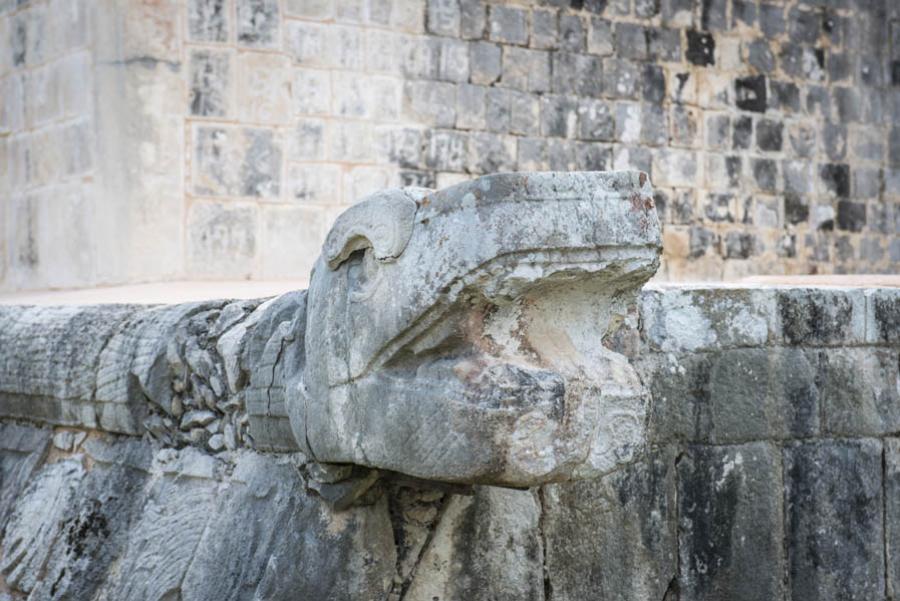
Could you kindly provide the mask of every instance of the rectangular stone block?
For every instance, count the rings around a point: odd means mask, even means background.
[[[458,0],[428,0],[427,7],[427,14],[426,28],[429,33],[446,36],[458,37],[460,33],[460,28],[461,14],[460,5]]]
[[[643,335],[652,347],[663,351],[680,350],[691,351],[748,346],[753,347],[765,346],[768,342],[776,339],[775,293],[770,289],[747,290],[723,287],[701,288],[693,290],[649,288],[642,293],[641,313],[644,326]]]
[[[900,591],[900,439],[892,437],[884,439],[884,451],[885,537],[885,542],[887,558],[887,599],[895,598]]]
[[[190,83],[189,110],[191,115],[207,117],[226,116],[234,109],[234,103],[231,67],[232,53],[225,51],[193,50],[190,56]]]
[[[611,23],[607,20],[591,16],[590,21],[587,39],[587,51],[591,54],[602,56],[607,56],[612,54],[613,50],[613,36]]]
[[[866,339],[868,343],[896,345],[900,343],[900,292],[894,289],[884,288],[866,291]]]
[[[95,246],[89,225],[96,217],[94,204],[79,184],[53,186],[21,196],[12,196],[7,211],[9,221],[7,227],[17,235],[9,240],[8,276],[10,285],[20,288],[37,288],[54,286],[77,287],[94,279],[96,266]],[[61,149],[65,143],[60,139],[54,143]]]
[[[237,43],[241,45],[259,48],[280,48],[280,23],[279,4],[277,0],[235,0]]]
[[[261,238],[259,243],[260,277],[268,279],[289,279],[308,280],[313,265],[319,254],[326,232],[325,214],[322,209],[315,207],[293,207],[267,206],[262,208],[261,221]]]
[[[823,408],[823,420],[827,433],[836,436],[880,436],[900,430],[900,375],[898,371],[898,350],[892,349],[863,347],[820,350],[810,354],[816,361],[817,377]]]
[[[326,121],[319,119],[299,119],[295,129],[290,135],[290,143],[288,147],[288,158],[296,160],[317,160],[324,159],[326,146]]]
[[[426,81],[406,81],[404,89],[404,110],[408,116],[425,125],[430,125],[438,127],[452,127],[455,121],[456,97],[456,84]]]
[[[211,196],[246,196],[264,198],[279,197],[280,190],[282,151],[280,142],[275,131],[267,129],[196,125],[193,132],[194,150],[192,185],[195,194]]]
[[[258,242],[258,209],[256,205],[241,203],[225,203],[201,201],[194,201],[188,212],[187,230],[188,234],[187,255],[187,272],[194,277],[235,277],[248,278],[255,274]]]
[[[788,288],[776,290],[776,308],[779,321],[779,330],[785,343],[793,345],[816,346],[834,346],[859,344],[865,342],[866,300],[862,289],[814,289]]]
[[[291,20],[285,23],[285,46],[287,50],[301,66],[328,68],[337,68],[363,70],[364,61],[365,38],[362,29],[351,27]]]
[[[490,39],[496,41],[512,44],[526,45],[528,41],[528,10],[512,6],[492,5],[489,12],[488,29]]]
[[[286,124],[290,121],[292,105],[292,91],[291,87],[293,76],[290,59],[285,56],[268,53],[243,51],[237,54],[237,116],[243,121],[266,124]]]
[[[226,0],[189,0],[187,5],[188,23],[188,40],[202,42],[227,42],[229,32],[229,20]]]
[[[301,115],[319,115],[328,114],[332,111],[331,82],[332,73],[328,71],[315,69],[298,68],[294,70],[292,90],[294,112]]]
[[[340,199],[341,169],[339,165],[323,163],[290,163],[288,167],[288,179],[286,183],[287,193],[290,199],[301,203],[322,204],[337,204]]]
[[[547,9],[539,8],[534,8],[531,15],[532,33],[530,42],[532,47],[542,49],[552,50],[558,48],[558,10],[551,8]]]
[[[474,129],[486,129],[486,87],[482,86],[464,84],[459,86],[457,92],[456,128],[465,130]]]
[[[779,349],[750,348],[698,353],[671,353],[642,357],[637,367],[652,391],[654,403],[651,423],[656,434],[663,441],[688,440],[693,442],[725,444],[751,440],[779,440],[812,436],[819,434],[821,392],[819,387],[816,355],[797,349]]]
[[[437,74],[436,72],[437,79],[444,81],[459,82],[468,82],[470,71],[469,58],[469,49],[467,43],[459,40],[445,39],[440,39],[438,49]]]
[[[336,72],[332,74],[334,101],[333,107],[336,114],[343,117],[390,121],[396,120],[400,112],[401,102],[401,80],[390,76],[368,75],[352,72]]]
[[[478,132],[470,134],[468,150],[468,170],[472,173],[491,173],[515,170],[516,142],[514,137],[495,134]]]
[[[875,439],[795,443],[784,449],[785,511],[785,527],[790,598],[795,601],[811,601],[825,599],[884,599],[885,587],[882,468],[882,443]]]
[[[466,163],[468,148],[468,136],[462,132],[436,130],[431,132],[427,136],[427,146],[425,154],[425,164],[427,168],[447,172],[464,172]]]
[[[628,599],[664,599],[677,572],[676,449],[673,445],[652,449],[643,460],[607,477],[597,480],[544,486],[541,490],[546,576],[555,599],[570,601],[595,598]]]
[[[400,167],[416,169],[424,167],[423,156],[423,131],[417,128],[390,125],[377,127],[374,134],[376,152],[381,160]]]
[[[91,114],[92,106],[93,75],[90,52],[82,51],[64,57],[55,64],[60,76],[59,88],[61,113],[66,117],[73,117]]]
[[[352,167],[343,174],[342,190],[343,194],[342,203],[349,204],[357,202],[370,195],[390,187],[396,187],[400,185],[399,178],[395,169],[389,167],[363,165]]]
[[[344,162],[372,162],[376,160],[374,143],[375,139],[374,127],[369,123],[361,121],[349,121],[339,122],[335,121],[330,123],[325,155],[328,160]]]
[[[475,84],[490,85],[497,81],[500,77],[502,72],[501,61],[501,46],[485,42],[472,42],[470,45],[470,58],[471,82]]]
[[[501,85],[529,92],[545,92],[550,90],[550,53],[542,51],[526,49],[510,46],[503,46],[503,59]]]
[[[768,601],[784,597],[783,509],[781,495],[781,463],[777,448],[765,441],[726,447],[690,445],[677,462],[678,495],[679,598],[685,601],[697,601],[715,599]]]

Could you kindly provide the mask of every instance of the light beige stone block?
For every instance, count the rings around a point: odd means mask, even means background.
[[[288,181],[286,187],[289,200],[301,203],[318,204],[337,204],[341,199],[341,177],[342,170],[339,165],[323,163],[291,163],[288,168]]]
[[[309,19],[326,20],[333,18],[334,14],[335,4],[332,0],[284,0],[285,13],[289,16],[300,17]]]
[[[9,274],[10,282],[15,288],[76,287],[93,281],[94,249],[93,241],[94,209],[93,202],[78,184],[46,188],[38,192],[14,198],[11,204],[11,232],[15,232],[15,239],[10,241]]]
[[[315,207],[299,207],[267,206],[262,208],[262,234],[260,242],[261,277],[265,279],[307,279],[317,256],[326,232],[326,222],[323,209]]]
[[[64,57],[55,64],[59,79],[60,112],[63,117],[72,117],[91,114],[92,108],[91,92],[93,88],[93,76],[90,52],[85,50]]]
[[[332,97],[331,71],[315,69],[297,68],[294,72],[292,92],[294,109],[297,114],[304,115],[319,115],[331,113]]]
[[[215,202],[199,200],[192,203],[188,213],[187,227],[188,231],[187,266],[188,274],[193,277],[249,278],[255,272],[258,241],[258,207],[253,203]]]
[[[291,62],[288,57],[271,53],[251,52],[240,52],[237,57],[237,101],[238,115],[241,120],[253,123],[274,124],[285,124],[290,120],[292,113],[292,102],[291,93],[292,75]]]
[[[195,194],[213,196],[237,196],[271,198],[279,196],[280,188],[282,155],[280,138],[277,131],[271,129],[227,126],[196,125],[194,131],[192,188]]]
[[[0,132],[14,133],[23,131],[25,126],[25,113],[24,109],[25,79],[22,73],[10,75],[0,81],[0,114]]]
[[[371,194],[390,187],[395,187],[400,184],[394,180],[395,169],[383,167],[365,166],[352,167],[345,175],[343,188],[344,192],[343,202],[347,204],[352,204]]]

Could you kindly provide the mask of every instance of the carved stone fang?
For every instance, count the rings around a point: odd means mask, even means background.
[[[412,233],[417,205],[407,192],[399,188],[376,193],[364,199],[340,215],[334,224],[325,241],[323,249],[323,256],[330,269],[335,270],[355,251],[371,248],[375,259],[382,262],[396,260],[404,250]]]

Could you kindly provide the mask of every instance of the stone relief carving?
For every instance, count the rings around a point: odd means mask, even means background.
[[[0,347],[8,350],[0,367],[0,416],[153,437],[164,446],[196,446],[218,454],[248,446],[275,452],[300,452],[327,468],[315,480],[327,485],[342,479],[369,481],[364,467],[452,485],[491,484],[518,487],[602,475],[631,460],[643,444],[648,395],[627,359],[603,344],[659,264],[660,230],[647,176],[639,172],[509,174],[487,176],[440,191],[420,189],[387,190],[366,198],[337,218],[313,272],[309,288],[265,301],[216,301],[152,307],[9,307],[0,312]],[[349,498],[361,491],[327,492]]]
[[[626,359],[602,346],[603,337],[658,266],[660,232],[647,175],[635,172],[502,174],[484,177],[437,192],[420,189],[390,190],[365,199],[337,219],[314,270],[306,301],[306,327],[295,343],[304,346],[292,365],[285,365],[285,406],[296,441],[302,450],[320,462],[360,464],[433,480],[524,486],[603,474],[630,460],[643,442],[647,395]]]

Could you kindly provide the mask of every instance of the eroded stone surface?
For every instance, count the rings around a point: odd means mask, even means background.
[[[639,381],[625,359],[597,344],[656,267],[660,236],[645,175],[623,172],[606,174],[582,173],[515,174],[491,176],[435,193],[422,190],[388,192],[363,201],[337,220],[315,269],[308,296],[305,365],[287,391],[287,406],[296,439],[305,452],[322,461],[360,463],[433,479],[522,485],[604,473],[631,459],[642,443],[646,399]]]

